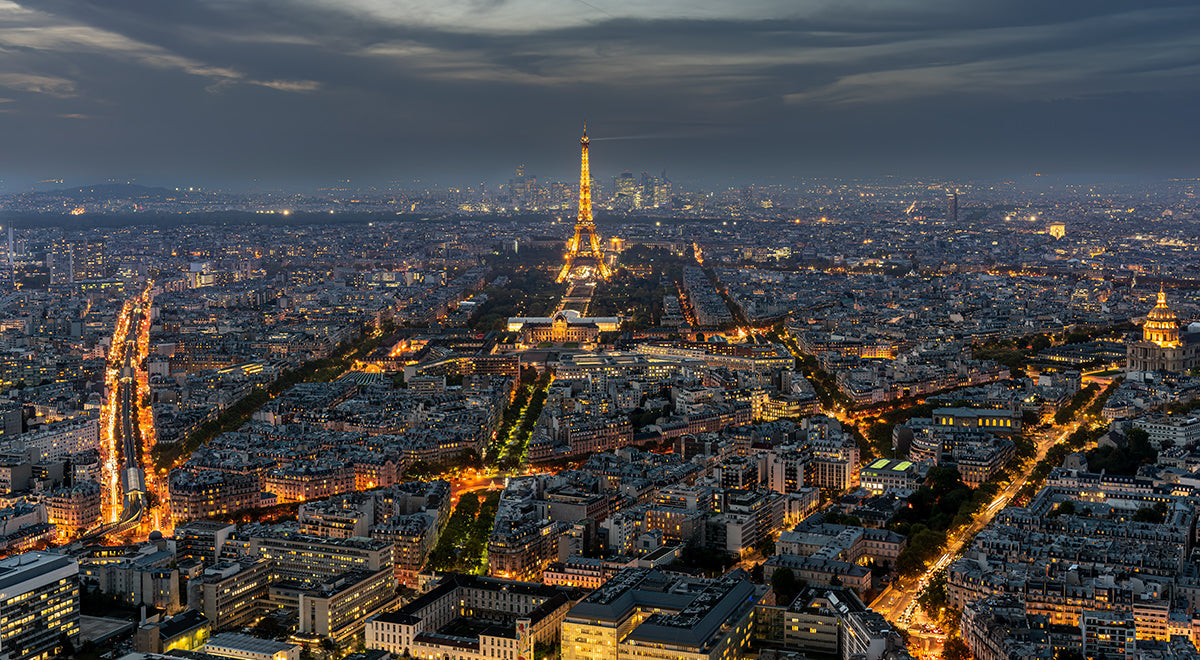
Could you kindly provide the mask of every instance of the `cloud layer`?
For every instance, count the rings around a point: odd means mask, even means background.
[[[1195,166],[1176,147],[1200,136],[1190,115],[1200,94],[1200,8],[1192,2],[881,0],[414,0],[0,0],[0,131],[10,155],[0,173],[8,186],[46,178],[158,177],[237,185],[254,179],[314,184],[349,177],[376,182],[432,177],[460,183],[500,177],[522,161],[546,175],[569,177],[575,128],[586,117],[598,135],[679,134],[689,138],[613,144],[600,170],[671,168],[682,176],[715,181],[835,174],[901,174],[969,177],[1036,170],[1166,173]]]

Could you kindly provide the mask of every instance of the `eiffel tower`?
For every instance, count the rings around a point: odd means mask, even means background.
[[[592,214],[588,148],[589,142],[585,124],[581,141],[581,165],[578,214],[573,237],[568,244],[564,265],[556,281],[561,282],[567,279],[609,279],[612,274],[604,259]]]

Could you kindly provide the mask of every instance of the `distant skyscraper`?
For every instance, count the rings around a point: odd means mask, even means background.
[[[103,240],[82,240],[73,243],[71,247],[73,270],[73,281],[97,279],[105,278],[104,245]]]
[[[656,182],[653,201],[653,205],[657,207],[666,207],[671,204],[672,186],[664,168],[660,178]]]
[[[641,207],[640,190],[635,178],[633,174],[629,171],[624,171],[614,179],[614,203],[616,207],[627,210]]]
[[[641,177],[640,196],[641,208],[652,207],[655,205],[655,190],[658,183],[658,179],[643,171]]]
[[[958,219],[958,196],[956,190],[948,193],[947,198],[947,206],[946,221],[951,224],[956,224]]]
[[[74,282],[73,246],[64,239],[59,239],[51,244],[46,257],[47,265],[50,271],[50,284],[55,285],[69,284]]]
[[[7,233],[7,240],[5,260],[9,278],[11,284],[15,285],[15,264],[14,241],[14,234],[11,219],[5,226]]]
[[[517,168],[515,178],[510,179],[509,186],[513,205],[522,208],[529,208],[538,205],[539,192],[536,175],[526,175],[524,165]]]

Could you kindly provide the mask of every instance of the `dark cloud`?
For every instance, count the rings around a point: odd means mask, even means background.
[[[1178,147],[1200,137],[1191,113],[1200,91],[1200,8],[1189,2],[883,0],[633,1],[490,0],[390,2],[386,0],[48,0],[0,3],[0,126],[7,156],[0,173],[9,188],[52,176],[87,181],[110,177],[246,187],[251,179],[306,185],[348,178],[372,182],[434,177],[457,183],[499,179],[521,162],[543,176],[572,178],[574,138],[583,118],[597,136],[660,134],[667,139],[607,143],[593,155],[598,173],[667,167],[676,177],[712,182],[819,175],[991,176],[1036,171],[1193,174],[1193,158]]]

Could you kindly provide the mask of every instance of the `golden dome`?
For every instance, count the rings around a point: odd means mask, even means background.
[[[1143,327],[1143,341],[1152,342],[1163,347],[1176,347],[1180,345],[1180,334],[1178,318],[1174,312],[1167,306],[1165,292],[1160,289],[1156,306],[1147,315],[1147,319]]]
[[[1166,303],[1166,299],[1165,292],[1161,290],[1158,294],[1157,303],[1155,307],[1148,313],[1147,317],[1148,321],[1166,321],[1177,322],[1178,318]]]

